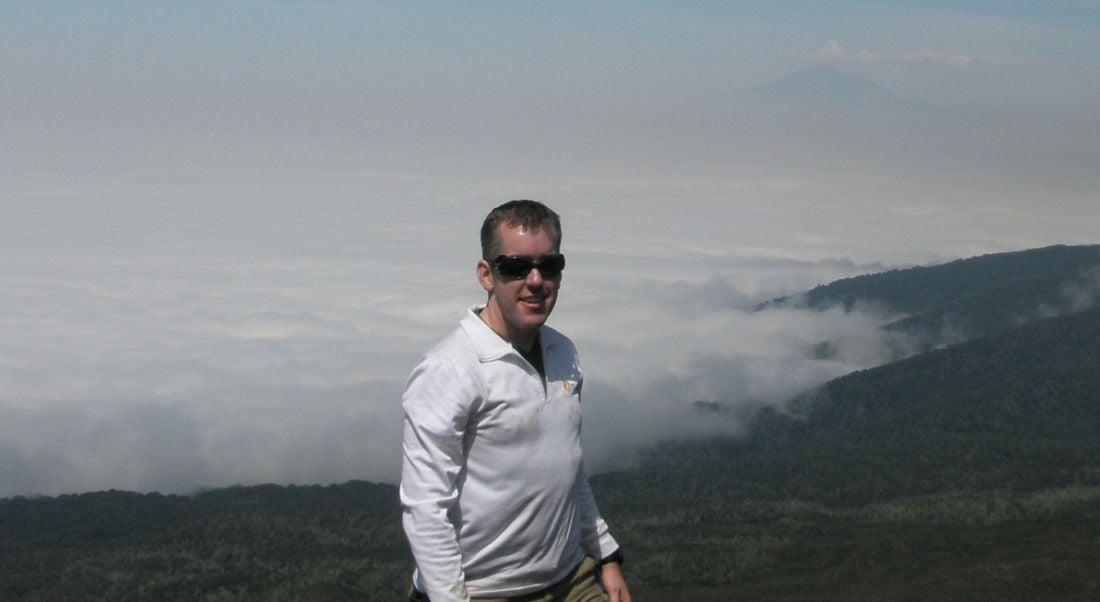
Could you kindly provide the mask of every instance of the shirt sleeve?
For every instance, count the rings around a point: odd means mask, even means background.
[[[451,363],[422,361],[411,374],[403,400],[405,415],[403,430],[403,459],[400,492],[403,526],[422,582],[431,601],[469,601],[454,515],[458,499],[458,481],[464,466],[464,438],[468,422],[479,400],[477,385]]]
[[[615,539],[611,536],[608,526],[601,516],[592,493],[586,473],[583,468],[579,468],[576,486],[576,494],[581,520],[581,546],[585,554],[597,560],[601,560],[612,554],[619,546]]]

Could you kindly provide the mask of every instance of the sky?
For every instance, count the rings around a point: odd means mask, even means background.
[[[836,376],[881,362],[896,345],[876,328],[884,316],[873,312],[750,311],[758,302],[851,275],[1045,245],[1098,243],[1100,175],[1100,3],[1082,0],[1042,2],[589,2],[113,1],[91,3],[61,0],[0,5],[0,409],[0,497],[116,489],[181,493],[233,484],[397,481],[400,457],[400,392],[416,358],[484,297],[473,278],[479,223],[491,207],[513,198],[540,198],[562,214],[569,265],[552,324],[576,340],[587,372],[584,437],[590,472],[628,467],[637,449],[665,438],[744,433],[744,417]],[[837,359],[813,359],[805,349],[826,338],[846,341]],[[854,80],[889,91],[886,104],[864,105]],[[698,413],[694,401],[718,401],[730,410],[718,419]],[[806,73],[826,74],[828,93],[807,84]]]

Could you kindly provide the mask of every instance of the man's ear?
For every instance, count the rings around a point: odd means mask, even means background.
[[[486,292],[492,293],[494,285],[492,270],[492,266],[485,260],[483,259],[478,261],[476,269],[476,274],[478,281]]]

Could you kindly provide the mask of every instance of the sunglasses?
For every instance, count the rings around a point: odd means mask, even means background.
[[[536,260],[525,256],[509,256],[501,255],[492,260],[491,264],[503,277],[516,280],[525,279],[532,269],[538,269],[542,277],[550,279],[558,277],[565,267],[565,258],[563,254],[553,254],[543,256]]]

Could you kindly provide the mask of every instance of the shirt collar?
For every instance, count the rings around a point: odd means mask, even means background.
[[[469,338],[479,360],[483,362],[496,360],[509,354],[519,354],[512,345],[489,327],[479,316],[478,312],[483,309],[484,305],[476,305],[469,308],[460,322],[461,327]],[[556,331],[544,325],[540,327],[539,340],[544,352],[556,342]]]

